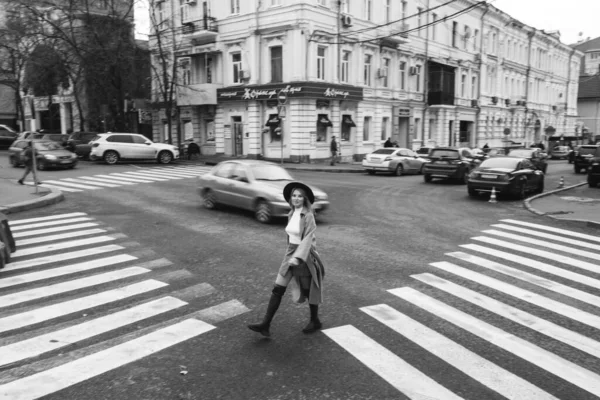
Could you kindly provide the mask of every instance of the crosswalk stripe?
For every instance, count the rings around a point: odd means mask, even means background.
[[[0,296],[0,308],[8,307],[14,305],[55,295],[71,291],[94,286],[150,272],[149,269],[138,267],[130,267],[121,270],[113,271],[92,276],[68,281],[33,289],[26,290],[6,295]]]
[[[37,281],[71,274],[90,270],[107,266],[135,260],[138,258],[136,257],[125,254],[91,260],[80,263],[60,267],[52,269],[46,270],[4,278],[0,280],[0,288],[8,287],[25,283],[29,283]]]
[[[597,396],[600,396],[600,376],[550,352],[461,311],[408,287],[389,290],[390,292],[414,305],[431,313],[491,343],[496,346],[517,356]]]
[[[148,174],[132,172],[126,172],[118,175],[123,176],[137,178],[154,181],[168,181],[168,179],[157,177],[151,176]]]
[[[46,180],[45,183],[51,184],[60,187],[66,186],[68,188],[84,189],[89,190],[95,190],[100,189],[99,187],[72,183],[62,181],[54,180]]]
[[[121,181],[114,179],[110,179],[98,178],[95,176],[85,176],[83,177],[79,177],[79,179],[90,181],[106,183],[111,184],[115,184],[116,186],[127,185],[135,185],[136,183],[131,182]]]
[[[548,273],[595,288],[600,289],[600,280],[595,279],[585,275],[580,274],[550,265],[528,258],[520,256],[474,244],[469,244],[467,245],[461,245],[461,247],[471,250],[481,252],[496,257],[501,258],[527,266]]]
[[[145,357],[214,329],[215,327],[199,320],[189,319],[116,346],[62,365],[0,386],[0,393],[4,394],[6,399],[17,400],[24,400],[35,399],[50,394],[114,369]]]
[[[194,176],[190,174],[185,174],[177,172],[173,172],[155,169],[142,169],[135,172],[146,173],[152,176],[162,177],[170,179],[184,179],[189,178]]]
[[[476,256],[461,252],[456,252],[446,254],[459,259],[506,275],[546,289],[578,300],[596,306],[600,305],[600,297],[594,295],[545,278],[498,263]]]
[[[195,317],[209,323],[216,323],[223,320],[231,318],[235,316],[240,315],[249,311],[251,311],[240,302],[236,300],[231,300],[208,308],[195,313]]]
[[[56,215],[52,215],[44,217],[39,217],[24,219],[19,219],[10,221],[11,226],[25,224],[30,224],[30,223],[46,221],[59,219],[66,218],[70,218],[83,216],[87,216],[87,214],[82,212],[75,212],[73,213],[62,214]]]
[[[11,255],[15,258],[46,252],[53,251],[92,244],[96,244],[116,240],[117,237],[120,237],[124,235],[117,234],[112,236],[98,236],[90,238],[62,242],[19,250],[18,250]]]
[[[322,330],[326,335],[341,346],[353,356],[391,385],[411,399],[416,400],[432,400],[436,399],[453,400],[463,399],[442,386],[372,339],[356,328],[350,325],[345,326]]]
[[[109,175],[96,175],[96,176],[104,178],[113,179],[118,182],[122,181],[134,183],[152,183],[153,181],[138,179],[133,178],[131,177],[123,176],[119,176],[119,174],[113,174]]]
[[[170,168],[164,170],[168,172],[173,172],[197,176],[201,175],[207,172],[208,171],[202,170],[191,169],[181,168]]]
[[[103,187],[107,187],[112,188],[119,187],[119,185],[111,184],[102,182],[98,182],[90,180],[80,179],[68,178],[64,178],[60,181],[63,182],[70,182],[78,184],[91,185]]]
[[[471,239],[491,244],[510,249],[512,251],[519,251],[524,252],[527,254],[534,255],[545,258],[590,271],[598,272],[598,265],[568,257],[560,254],[525,246],[519,245],[515,243],[507,242],[502,240],[486,237],[474,237]]]
[[[106,245],[87,249],[64,253],[49,256],[45,256],[27,260],[11,262],[5,266],[4,271],[10,271],[38,266],[59,261],[64,261],[82,257],[96,255],[105,253],[124,249],[124,247],[117,245]]]
[[[88,221],[92,221],[92,218],[86,217],[78,217],[74,218],[69,218],[61,220],[56,220],[26,224],[14,226],[10,223],[11,227],[11,231],[20,231],[35,228],[57,225],[62,225],[71,223]]]
[[[77,192],[81,192],[84,191],[80,189],[68,188],[70,187],[52,185],[44,183],[37,186],[39,186],[45,188],[54,189],[67,192],[73,192],[73,193]]]
[[[64,316],[77,312],[126,299],[167,286],[169,284],[156,280],[150,279],[122,287],[110,290],[47,306],[5,317],[0,319],[0,333],[6,332]]]
[[[529,313],[516,308],[484,295],[441,278],[429,273],[418,274],[411,277],[455,296],[519,324],[539,332],[547,336],[567,344],[600,359],[600,343],[587,337]]]
[[[564,243],[595,250],[600,250],[600,245],[597,245],[582,241],[573,239],[570,239],[563,236],[556,235],[539,232],[534,230],[516,227],[504,224],[494,224],[491,226],[498,228],[522,233],[545,238],[558,241]]]
[[[437,262],[430,265],[443,270],[473,281],[480,284],[494,289],[524,301],[532,304],[595,328],[600,328],[600,317],[546,297],[501,281],[469,270],[447,262]]]
[[[16,243],[17,246],[24,246],[32,244],[37,244],[45,242],[63,239],[84,236],[100,233],[104,233],[108,231],[103,229],[95,228],[96,229],[81,230],[81,231],[62,233],[58,234],[39,237],[29,239],[25,239],[17,240]]]
[[[147,172],[157,173],[164,176],[177,176],[187,178],[197,177],[197,174],[196,174],[192,172],[185,172],[185,171],[170,169],[172,170],[160,169],[145,169],[141,171],[149,171]]]
[[[521,221],[510,219],[502,219],[501,222],[515,224],[534,228],[538,229],[545,230],[564,235],[572,236],[591,241],[600,242],[600,236],[595,236],[558,228],[537,224]]]
[[[134,323],[184,306],[189,304],[176,298],[167,296],[101,317],[59,330],[0,347],[0,366],[6,365],[40,355],[90,338]]]
[[[547,247],[555,250],[562,251],[567,253],[574,254],[584,257],[589,258],[596,260],[600,260],[600,254],[590,252],[558,244],[535,239],[523,236],[508,233],[495,230],[486,230],[482,232],[484,233],[494,235],[527,243],[543,247]],[[598,249],[600,250],[600,246]]]
[[[165,167],[166,169],[170,169],[186,171],[193,172],[201,172],[206,173],[204,172],[208,172],[214,167],[191,167],[177,166],[173,166],[171,167]]]
[[[527,399],[532,400],[545,400],[556,399],[555,397],[508,371],[500,367],[440,334],[385,304],[360,308],[362,311],[446,362],[508,399],[517,400]]]
[[[19,238],[50,233],[59,232],[78,229],[91,227],[98,226],[98,223],[81,223],[81,224],[53,227],[55,228],[50,228],[35,230],[20,232],[14,232],[13,235],[14,239]]]

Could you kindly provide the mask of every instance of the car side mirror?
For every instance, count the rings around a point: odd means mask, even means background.
[[[250,183],[249,182],[248,178],[244,177],[241,177],[237,178],[238,181],[246,183]]]

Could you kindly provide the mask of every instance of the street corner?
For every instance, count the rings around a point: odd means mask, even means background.
[[[64,200],[64,194],[58,189],[46,187],[40,187],[36,188],[32,185],[11,187],[11,194],[4,199],[5,204],[0,206],[0,212],[6,214],[11,214],[52,205],[60,202]]]

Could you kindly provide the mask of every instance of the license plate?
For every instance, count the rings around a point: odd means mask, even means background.
[[[69,160],[62,160],[64,161],[60,161],[60,163],[65,164],[71,163],[71,161]]]
[[[496,175],[488,174],[482,174],[481,177],[483,179],[496,179]]]

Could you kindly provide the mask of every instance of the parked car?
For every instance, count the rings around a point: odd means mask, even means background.
[[[175,160],[179,159],[180,153],[177,147],[169,144],[155,143],[141,134],[127,133],[114,133],[113,132],[98,134],[90,143],[91,147],[90,160],[103,160],[108,164],[115,164],[122,159],[127,160],[155,160],[160,163],[164,164],[168,164]]]
[[[568,157],[570,149],[568,146],[556,146],[550,150],[550,154],[549,155],[551,159],[568,159]]]
[[[590,161],[590,166],[587,170],[587,181],[589,187],[597,187],[600,182],[600,145],[595,151],[591,160]]]
[[[508,153],[508,157],[525,158],[532,162],[535,167],[539,169],[545,174],[547,170],[547,154],[539,148],[523,148],[519,149],[513,149]]]
[[[428,159],[429,154],[432,148],[434,147],[422,147],[417,150],[416,151],[417,155],[422,158]]]
[[[576,174],[581,172],[582,168],[583,169],[587,170],[594,155],[596,151],[600,146],[600,145],[581,145],[576,148],[574,152],[573,162],[574,166],[574,171]]]
[[[425,182],[431,182],[433,178],[452,179],[457,180],[463,183],[466,183],[468,175],[477,164],[470,153],[467,148],[438,147],[431,150],[429,157],[431,162],[424,164],[423,173]]]
[[[210,210],[221,204],[236,207],[252,211],[259,222],[268,223],[275,217],[282,217],[287,216],[291,209],[289,205],[285,200],[283,194],[283,188],[295,179],[283,168],[272,163],[256,160],[234,160],[218,163],[210,172],[198,177],[198,193],[202,196],[204,206]],[[315,201],[312,208],[319,212],[325,211],[330,205],[327,194],[314,186],[310,186],[315,196]]]
[[[530,193],[542,193],[544,189],[544,173],[534,165],[529,159],[525,158],[509,157],[504,156],[490,158],[484,161],[468,175],[467,188],[469,196],[477,196],[480,192],[489,193],[494,189],[497,194],[508,194],[523,199]]]
[[[69,137],[67,141],[66,147],[72,152],[76,152],[76,146],[79,144],[87,144],[93,139],[97,136],[97,133],[91,132],[73,132]]]
[[[32,138],[30,137],[36,132],[30,131],[23,131],[19,133],[18,132],[17,140],[28,139]]]
[[[53,141],[59,144],[63,147],[67,147],[67,142],[69,138],[69,134],[53,133],[33,133],[35,134],[31,135],[31,139],[45,141]]]
[[[486,154],[487,158],[499,156],[504,156],[508,154],[509,151],[510,150],[504,147],[497,147],[495,148],[490,148],[487,152]]]
[[[78,162],[77,156],[73,153],[65,149],[57,143],[52,141],[47,141],[33,140],[37,155],[36,156],[36,161],[37,169],[44,170],[52,167],[63,168],[75,168]],[[21,153],[22,151],[30,140],[26,140],[18,140],[13,143],[9,149],[9,160],[13,167],[18,167],[25,164],[21,157]]]
[[[366,155],[362,162],[362,166],[368,173],[372,175],[378,172],[392,173],[398,176],[408,173],[412,173],[417,174],[422,172],[423,166],[428,160],[420,157],[412,150],[405,148],[383,148]]]
[[[0,125],[0,147],[7,148],[9,148],[11,144],[15,141],[18,136],[18,133],[8,126],[6,125]]]

